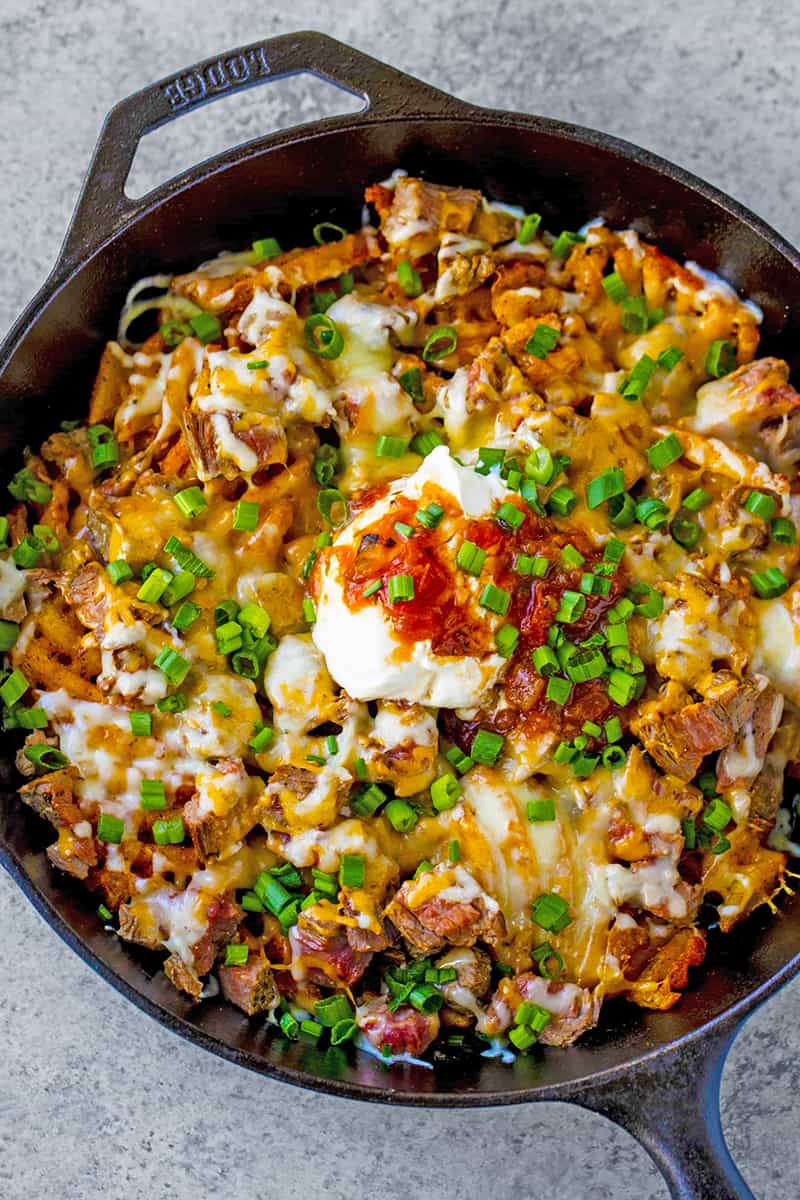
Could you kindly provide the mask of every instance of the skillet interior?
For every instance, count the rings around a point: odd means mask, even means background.
[[[614,226],[632,225],[668,252],[720,272],[765,310],[762,352],[776,352],[793,364],[800,312],[800,260],[752,216],[664,163],[605,138],[534,118],[476,112],[473,117],[338,124],[332,131],[283,135],[189,174],[184,185],[156,193],[143,213],[47,294],[33,321],[21,319],[11,356],[0,367],[0,469],[9,473],[23,444],[37,444],[58,421],[84,412],[101,345],[114,331],[116,314],[130,282],[156,270],[187,269],[224,247],[247,245],[254,236],[275,235],[284,245],[303,244],[313,223],[323,218],[358,225],[363,185],[384,177],[397,165],[442,181],[474,186],[493,196],[541,212],[550,228],[573,227],[598,214]],[[152,1015],[217,1052],[270,1074],[345,1094],[415,1103],[501,1103],[566,1092],[571,1082],[617,1068],[697,1030],[736,1004],[744,1008],[796,968],[800,898],[788,899],[778,920],[763,912],[728,938],[713,939],[706,968],[673,1014],[645,1013],[623,1003],[607,1007],[601,1028],[571,1048],[521,1060],[510,1068],[488,1059],[440,1061],[434,1071],[410,1067],[387,1069],[366,1056],[284,1042],[224,1004],[210,1000],[194,1008],[164,980],[159,961],[102,932],[92,904],[66,881],[53,875],[40,852],[49,839],[46,829],[15,800],[9,782],[0,800],[0,845],[5,842],[27,894],[74,948]],[[0,741],[8,781],[13,744]]]

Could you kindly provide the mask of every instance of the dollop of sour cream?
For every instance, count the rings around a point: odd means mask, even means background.
[[[449,708],[475,708],[497,680],[507,660],[494,652],[481,657],[436,655],[429,639],[410,644],[397,636],[381,603],[353,610],[347,605],[335,555],[326,555],[320,567],[316,622],[313,627],[313,641],[324,656],[329,673],[351,697],[363,701],[385,699]],[[415,473],[396,482],[386,495],[367,508],[334,537],[334,547],[356,543],[364,530],[378,522],[389,509],[393,497],[400,494],[416,501],[429,483],[448,493],[466,518],[490,517],[508,493],[505,483],[496,475],[483,476],[453,460],[446,446],[434,449]]]

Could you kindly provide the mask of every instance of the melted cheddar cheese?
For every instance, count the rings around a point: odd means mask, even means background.
[[[556,237],[520,209],[399,173],[366,191],[378,223],[310,248],[227,253],[183,276],[148,278],[130,292],[117,340],[104,350],[86,422],[52,434],[13,480],[8,550],[0,556],[0,605],[11,673],[0,687],[7,726],[23,729],[21,796],[58,829],[48,857],[97,895],[123,937],[165,952],[168,978],[199,1001],[216,975],[227,999],[297,1035],[297,1020],[340,999],[371,1051],[415,1062],[445,1024],[523,1050],[537,1040],[563,1046],[597,1021],[603,997],[620,993],[649,1008],[674,1005],[705,951],[700,906],[709,898],[725,930],[782,887],[793,816],[781,807],[784,777],[800,751],[798,559],[800,400],[780,359],[757,359],[760,312],[717,277],[599,221]],[[158,330],[137,345],[129,335],[155,311]]]

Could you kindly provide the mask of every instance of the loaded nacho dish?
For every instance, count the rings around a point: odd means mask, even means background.
[[[708,929],[725,932],[784,890],[796,816],[783,795],[800,759],[800,583],[798,579],[800,400],[782,360],[758,356],[760,311],[719,278],[599,219],[576,231],[547,232],[539,215],[402,173],[367,189],[364,225],[351,232],[328,220],[308,230],[307,246],[285,250],[268,231],[246,251],[226,253],[184,275],[143,278],[127,296],[117,338],[105,347],[85,419],[63,423],[12,477],[0,565],[3,728],[19,730],[20,798],[55,828],[49,861],[91,893],[109,935],[161,953],[167,978],[194,1002],[228,1001],[284,1038],[360,1047],[387,1060],[424,1061],[447,1047],[507,1057],[570,1043],[597,1024],[604,1000],[618,996],[649,1010],[673,1007],[704,959]]]

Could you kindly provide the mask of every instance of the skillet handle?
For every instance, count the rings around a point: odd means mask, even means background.
[[[338,123],[374,122],[391,117],[441,116],[472,107],[423,82],[323,34],[311,31],[268,38],[203,61],[154,83],[118,103],[106,117],[59,258],[59,267],[71,267],[87,257],[128,221],[152,203],[157,192],[133,201],[125,195],[124,187],[139,141],[145,134],[194,109],[233,92],[303,72],[311,73],[364,100],[363,110],[320,122],[319,128],[335,128]],[[180,180],[172,180],[167,186],[180,187]]]
[[[604,1115],[631,1133],[649,1153],[667,1182],[672,1200],[754,1200],[753,1194],[739,1172],[726,1146],[721,1127],[719,1094],[722,1069],[736,1031],[726,1026],[721,1034],[717,1031],[671,1050],[609,1082],[592,1085],[575,1097],[575,1103]]]

